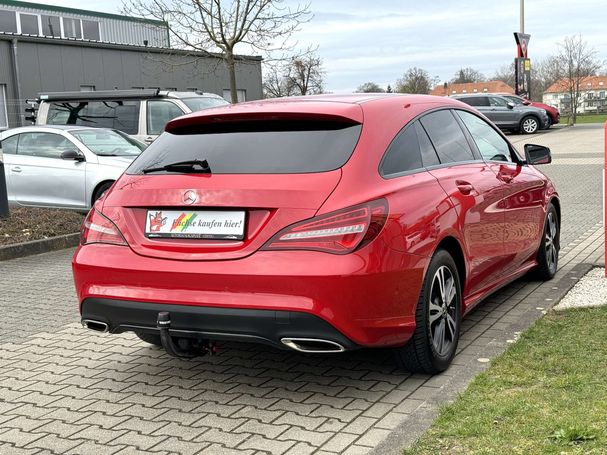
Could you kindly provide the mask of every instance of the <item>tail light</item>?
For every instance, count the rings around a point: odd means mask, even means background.
[[[115,224],[94,208],[92,208],[84,221],[81,229],[80,242],[82,245],[94,243],[101,243],[119,245],[127,245],[127,243]]]
[[[264,245],[263,250],[313,250],[336,254],[347,254],[367,244],[379,235],[387,219],[388,209],[387,202],[383,199],[373,201],[333,212],[294,224],[282,230],[275,235]]]

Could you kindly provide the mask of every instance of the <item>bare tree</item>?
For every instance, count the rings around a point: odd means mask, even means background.
[[[264,98],[278,98],[293,95],[293,89],[286,76],[286,68],[284,64],[276,63],[264,66],[264,76],[262,85]]]
[[[293,58],[288,66],[286,78],[291,91],[295,95],[319,94],[323,92],[324,80],[324,71],[322,67],[322,60],[314,51],[310,51],[301,56]]]
[[[484,82],[486,79],[484,75],[478,71],[470,67],[461,68],[455,73],[454,77],[451,81],[451,83],[465,83]]]
[[[276,61],[266,65],[263,87],[265,97],[270,98],[299,95],[318,94],[323,93],[324,79],[324,71],[322,65],[322,60],[318,55],[315,48],[308,48],[307,50],[297,55],[292,57],[286,62],[282,60]]]
[[[377,84],[378,83],[372,82],[367,82],[362,84],[356,89],[356,93],[382,93],[386,91]]]
[[[581,35],[566,37],[559,45],[559,53],[556,57],[558,68],[562,76],[558,83],[563,90],[567,92],[570,98],[571,106],[571,114],[569,117],[569,125],[575,124],[579,102],[581,85],[585,79],[596,74],[601,69],[602,64],[597,58],[597,51],[593,48],[589,47],[588,43],[582,39]]]
[[[205,53],[217,50],[226,65],[230,82],[231,99],[234,104],[238,101],[235,67],[238,58],[235,53],[236,46],[242,44],[262,53],[288,49],[288,40],[301,24],[311,19],[308,4],[297,6],[293,8],[286,6],[284,0],[125,0],[124,12],[127,14],[153,18],[167,23],[170,35],[179,47]]]
[[[507,65],[502,65],[495,73],[492,79],[493,80],[501,81],[513,88],[515,87],[515,70],[514,63],[511,63]]]
[[[409,69],[404,73],[402,78],[398,79],[394,91],[400,93],[407,93],[428,94],[433,87],[437,83],[438,78],[432,78],[426,70],[416,67],[414,67]]]

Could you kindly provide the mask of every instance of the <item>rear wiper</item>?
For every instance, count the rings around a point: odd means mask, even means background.
[[[168,164],[164,166],[147,168],[142,171],[145,174],[155,172],[166,171],[170,172],[193,173],[211,173],[211,170],[207,160],[191,160],[173,163]]]

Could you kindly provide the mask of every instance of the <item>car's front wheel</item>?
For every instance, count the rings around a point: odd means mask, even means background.
[[[528,116],[523,118],[520,125],[520,129],[522,133],[527,134],[532,134],[537,132],[539,128],[539,122],[536,117],[530,116]]]
[[[434,374],[447,370],[455,354],[459,338],[461,319],[461,303],[462,297],[460,279],[456,265],[452,257],[447,251],[440,249],[433,256],[427,271],[416,309],[416,328],[412,338],[404,347],[395,349],[397,361],[403,368],[411,372]]]
[[[534,271],[537,278],[546,281],[553,278],[558,268],[558,257],[560,246],[560,229],[557,212],[554,205],[550,203],[547,211],[541,243],[536,257],[538,264]]]

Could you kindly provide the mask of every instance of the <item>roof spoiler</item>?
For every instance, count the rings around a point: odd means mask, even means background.
[[[145,99],[158,97],[160,93],[160,89],[133,89],[129,90],[111,90],[89,91],[76,91],[54,92],[44,92],[38,94],[38,101],[75,101],[84,100],[82,101],[98,100],[105,101],[115,99]]]

